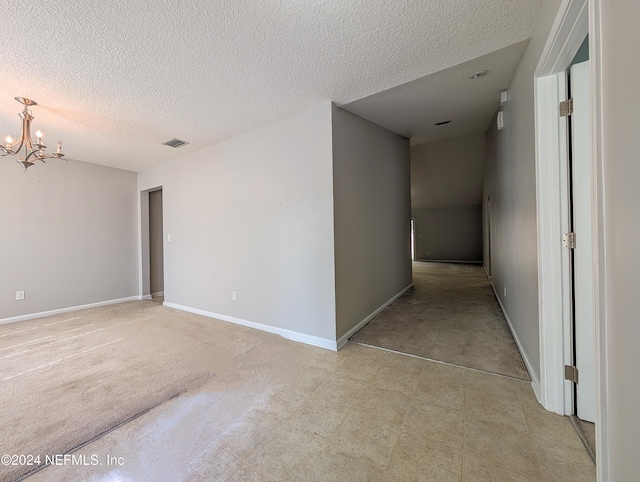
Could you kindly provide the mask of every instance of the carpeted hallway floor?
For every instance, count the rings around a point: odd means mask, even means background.
[[[530,380],[524,364],[493,291],[482,267],[478,265],[422,262],[413,262],[414,288],[395,302],[350,339],[354,342],[387,349],[435,360],[524,380]]]

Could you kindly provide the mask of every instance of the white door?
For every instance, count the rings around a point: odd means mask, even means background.
[[[576,243],[573,252],[574,282],[575,362],[578,370],[578,382],[576,386],[576,410],[579,418],[586,421],[595,422],[596,403],[595,396],[595,344],[593,272],[592,231],[592,190],[590,140],[590,92],[589,61],[572,65],[570,73],[571,93],[573,100],[573,113],[571,117],[571,158],[572,180],[573,228],[576,235]]]

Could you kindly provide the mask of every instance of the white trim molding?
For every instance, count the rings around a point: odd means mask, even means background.
[[[413,261],[419,262],[440,263],[464,264],[478,264],[482,265],[484,261],[480,260],[453,260],[433,259],[414,259]]]
[[[589,11],[588,0],[563,0],[553,25],[534,74],[536,78],[550,75],[566,69],[574,58],[585,38],[589,33]]]
[[[591,121],[592,222],[594,305],[596,376],[596,452],[598,480],[608,481],[608,461],[606,391],[606,323],[604,305],[606,301],[603,273],[604,254],[601,230],[604,221],[603,212],[601,71],[600,6],[602,0],[563,0],[541,56],[535,74],[536,177],[538,228],[538,266],[540,349],[540,374],[541,402],[546,409],[564,415],[573,414],[573,384],[564,380],[564,364],[573,363],[572,336],[570,321],[569,265],[568,254],[562,250],[560,241],[562,233],[568,231],[567,158],[568,153],[566,124],[559,121],[558,103],[566,98],[566,71],[587,34],[589,35],[589,53],[591,73]]]
[[[29,320],[39,318],[86,309],[109,305],[131,301],[136,301],[141,299],[140,295],[97,302],[83,305],[79,305],[35,313],[0,319],[0,325],[10,323]]]
[[[535,73],[536,170],[538,253],[538,277],[539,299],[541,402],[546,409],[562,415],[573,414],[573,384],[564,380],[564,364],[572,364],[572,332],[568,322],[571,312],[570,274],[569,253],[561,247],[561,234],[569,231],[568,180],[568,140],[567,123],[559,118],[559,103],[567,98],[566,70],[589,31],[588,0],[564,0],[560,7]]]
[[[570,314],[570,295],[564,283],[570,274],[569,253],[561,247],[562,234],[569,231],[568,180],[568,136],[566,122],[560,122],[558,106],[561,101],[566,99],[567,91],[565,72],[536,79],[536,140],[537,144],[536,159],[538,280],[539,303],[541,402],[546,409],[562,415],[566,413],[564,372],[560,369],[564,366],[567,346],[570,342],[565,332],[564,321]]]
[[[513,327],[512,323],[502,302],[498,296],[497,291],[493,283],[490,283],[496,299],[497,300],[503,314],[519,351],[523,360],[528,373],[531,379],[531,386],[538,401],[541,402],[541,388],[539,379],[533,367],[533,365],[527,356],[525,351]]]
[[[384,310],[386,308],[399,298],[414,286],[413,282],[391,298],[362,320],[349,330],[337,340],[337,350],[341,349],[347,342],[350,337],[352,336]]]
[[[609,456],[607,402],[608,396],[607,389],[608,355],[606,345],[607,333],[605,269],[606,259],[605,255],[604,226],[605,222],[604,207],[604,198],[602,112],[602,60],[600,24],[601,20],[600,7],[602,0],[591,0],[589,4],[589,54],[591,66],[591,78],[592,98],[591,105],[592,127],[592,142],[591,149],[592,155],[593,183],[592,187],[593,199],[592,210],[595,214],[596,222],[592,224],[592,241],[594,248],[594,313],[596,322],[595,339],[596,367],[596,445],[597,479],[604,482],[609,480]]]
[[[337,351],[337,345],[335,341],[328,339],[305,334],[286,329],[225,315],[173,303],[169,302],[163,302],[163,306],[172,308],[200,315],[262,331],[278,335],[291,340],[335,351]]]

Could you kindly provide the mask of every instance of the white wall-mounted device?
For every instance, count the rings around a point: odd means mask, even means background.
[[[504,113],[503,111],[499,111],[497,114],[497,130],[499,131],[503,130],[504,126]]]
[[[504,91],[500,93],[500,105],[503,106],[507,104],[508,102],[508,91]]]

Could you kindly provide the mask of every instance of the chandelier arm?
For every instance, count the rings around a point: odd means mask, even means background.
[[[34,160],[54,159],[59,159],[62,157],[59,157],[54,154],[46,154],[42,156],[34,155],[35,159]]]
[[[4,146],[5,149],[9,149],[13,151],[15,147],[19,144],[22,139],[22,137],[18,138],[20,139],[17,139],[12,143],[7,146]]]
[[[24,145],[24,140],[22,137],[13,144],[18,146],[14,148],[12,148],[13,154],[17,156]]]
[[[33,162],[20,160],[19,158],[15,161],[22,166],[24,171],[26,172],[28,167],[30,167],[34,165]]]
[[[19,152],[23,145],[23,143],[22,134],[20,137],[10,144],[2,146],[2,149],[9,154],[13,154]]]
[[[38,152],[40,151],[33,150],[27,154],[24,160],[28,162],[31,157],[35,157],[35,159],[40,159],[39,155],[38,157]]]

